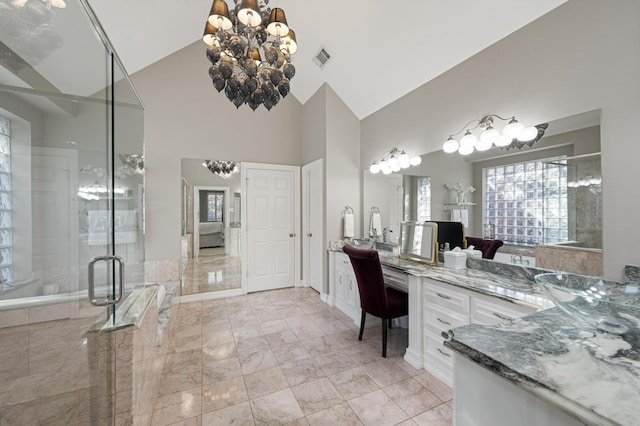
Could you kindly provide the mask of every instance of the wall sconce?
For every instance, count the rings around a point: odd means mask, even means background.
[[[463,127],[460,131],[449,136],[447,140],[443,145],[443,151],[446,153],[452,153],[457,152],[462,155],[468,155],[472,153],[476,150],[481,151],[485,151],[495,146],[506,150],[513,149],[520,149],[524,146],[530,147],[542,137],[549,123],[526,127],[522,124],[518,122],[514,116],[510,118],[504,118],[494,114],[490,114],[480,119],[476,119],[471,121]],[[509,121],[507,125],[500,132],[493,127],[494,121],[494,117],[500,120]],[[453,138],[460,134],[466,131],[463,137],[459,141]],[[479,128],[483,131],[478,136],[471,132]]]
[[[404,151],[394,147],[394,148],[384,154],[381,159],[371,164],[369,171],[374,174],[381,172],[385,174],[389,174],[409,167],[421,164],[421,156],[415,156],[411,157]]]

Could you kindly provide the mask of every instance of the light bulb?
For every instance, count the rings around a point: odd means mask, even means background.
[[[482,136],[476,144],[475,148],[479,151],[484,151],[488,150],[492,147],[493,143],[492,142],[485,139],[484,141],[482,138]]]
[[[398,159],[395,157],[390,157],[388,161],[389,166],[392,170],[396,168],[397,166],[398,170],[400,168]]]
[[[505,127],[503,130],[503,134],[508,137],[512,139],[518,138],[522,133],[524,129],[524,125],[518,122],[514,117]]]
[[[460,141],[460,146],[469,146],[472,148],[472,152],[478,140],[478,138],[467,130],[467,131]]]
[[[401,170],[401,166],[398,164],[400,163],[392,165],[391,164],[391,168],[392,172],[396,172],[400,170]]]
[[[451,137],[449,137],[445,143],[443,145],[443,151],[446,153],[453,153],[457,151],[459,146],[459,145],[458,141],[457,141]]]
[[[387,175],[390,174],[391,174],[392,170],[390,168],[386,168],[382,170],[383,174]]]
[[[398,160],[401,167],[402,168],[408,168],[410,165],[410,159],[409,155],[402,151],[403,152],[399,155]]]
[[[463,155],[467,155],[471,154],[474,150],[474,146],[470,144],[465,144],[467,145],[460,144],[460,146],[458,150],[459,154]]]
[[[496,146],[499,147],[505,147],[511,144],[513,140],[504,135],[500,135],[495,143]]]
[[[538,130],[537,128],[533,126],[529,126],[529,127],[524,128],[522,132],[517,138],[519,141],[526,142],[530,141],[534,139],[535,139],[538,134]]]
[[[421,164],[422,160],[420,156],[414,156],[410,158],[410,163],[412,166],[416,166],[420,164]]]
[[[385,170],[383,169],[388,168],[388,164],[386,160],[382,159],[378,164],[380,168],[380,170]]]
[[[378,164],[374,162],[374,163],[371,164],[370,169],[369,169],[372,174],[376,174],[380,172],[380,168]]]
[[[487,129],[483,131],[480,135],[480,139],[479,139],[483,144],[483,146],[489,145],[489,147],[497,141],[500,135],[500,134],[497,130],[492,127],[488,127]]]

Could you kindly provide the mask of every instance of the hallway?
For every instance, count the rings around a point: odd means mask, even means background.
[[[451,425],[452,390],[422,369],[417,371],[401,358],[407,343],[407,329],[392,329],[389,334],[388,359],[380,357],[381,337],[379,321],[371,317],[362,342],[357,341],[357,328],[349,317],[322,302],[316,292],[308,288],[290,288],[230,298],[180,304],[174,308],[172,324],[168,336],[169,351],[154,408],[153,425],[268,425],[283,424],[306,425]]]
[[[199,257],[189,259],[183,271],[181,295],[188,295],[221,290],[240,289],[242,285],[241,278],[242,274],[241,265],[241,257],[236,257],[226,256],[223,249],[213,248],[215,249],[202,249]]]

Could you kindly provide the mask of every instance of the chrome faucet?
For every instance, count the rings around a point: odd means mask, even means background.
[[[517,264],[522,264],[523,262],[522,255],[518,254],[519,255],[512,254],[511,259],[512,263]]]
[[[383,242],[389,242],[389,233],[391,233],[394,231],[388,227],[383,229]]]

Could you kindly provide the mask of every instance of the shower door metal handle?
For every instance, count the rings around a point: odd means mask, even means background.
[[[102,256],[98,256],[91,259],[88,266],[88,295],[91,304],[97,306],[108,306],[116,304],[122,300],[124,289],[124,262],[121,256],[114,255],[106,255]],[[94,268],[95,263],[99,261],[110,261],[111,259],[119,264],[118,283],[118,296],[113,298],[97,299],[95,295]]]

